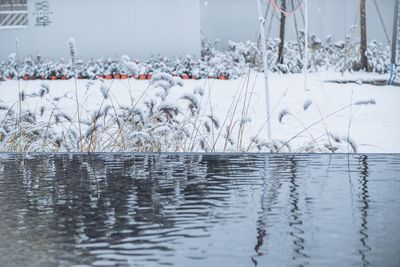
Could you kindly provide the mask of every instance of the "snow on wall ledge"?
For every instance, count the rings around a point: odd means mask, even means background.
[[[0,51],[0,59],[4,59],[11,53],[15,52],[15,39],[19,39],[19,47],[20,57],[33,56],[40,54],[45,57],[59,58],[68,57],[68,38],[74,37],[77,44],[79,56],[86,58],[93,58],[113,56],[126,54],[136,58],[146,58],[153,54],[159,54],[169,56],[192,54],[199,55],[201,50],[199,1],[175,0],[120,0],[116,1],[102,0],[28,0],[29,22],[26,28],[0,29],[1,46]],[[41,13],[43,9],[42,2],[48,2],[48,10],[45,10],[49,24],[45,26],[37,24],[44,19]]]

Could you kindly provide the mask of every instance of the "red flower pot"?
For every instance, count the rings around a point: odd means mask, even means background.
[[[57,77],[55,76],[50,76],[50,80],[57,80]]]
[[[114,77],[114,79],[121,79],[121,75],[119,74],[115,74]]]
[[[189,79],[189,75],[185,74],[183,74],[182,73],[181,78],[187,80],[185,79]]]
[[[42,80],[46,80],[46,77],[42,75],[43,76],[40,76],[41,81]]]
[[[67,80],[67,78],[64,74],[62,77],[61,75],[61,80]]]
[[[139,76],[139,80],[146,80],[147,79],[147,75],[145,74],[140,74]]]
[[[151,80],[153,75],[152,74],[148,74],[146,78],[149,80]]]
[[[219,78],[221,80],[228,80],[228,76],[224,75],[220,75]]]
[[[122,79],[128,79],[128,75],[126,74],[121,74],[120,77]]]
[[[23,76],[23,80],[29,80],[29,74],[28,76],[27,74]]]
[[[109,80],[113,79],[112,78],[112,75],[104,75],[104,79]]]

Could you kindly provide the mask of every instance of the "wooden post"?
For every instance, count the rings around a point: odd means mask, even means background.
[[[397,47],[398,39],[397,41],[398,27],[399,27],[398,23],[399,17],[398,19],[399,7],[399,0],[396,0],[394,9],[395,11],[394,16],[393,29],[392,44],[391,63],[392,64],[396,64],[396,57]]]
[[[366,0],[360,0],[360,49],[360,53],[361,61],[360,59],[361,69],[364,70],[368,70],[368,60],[366,55],[367,45],[367,38],[366,17]]]
[[[284,60],[283,56],[285,37],[285,33],[286,15],[282,12],[281,11],[280,26],[280,33],[279,35],[280,41],[278,53],[278,63],[283,64],[283,60]],[[285,10],[286,8],[286,0],[282,0],[282,9]]]
[[[398,39],[397,41],[398,35],[397,37],[398,32],[399,24],[398,26],[399,20],[399,0],[396,0],[395,3],[394,14],[393,31],[392,42],[391,61],[391,66],[390,73],[389,84],[393,84],[396,74],[396,59],[397,47]]]

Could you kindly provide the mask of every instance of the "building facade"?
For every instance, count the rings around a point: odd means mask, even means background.
[[[200,10],[198,1],[179,0],[28,0],[0,0],[0,59],[3,59],[16,51],[15,39],[19,39],[18,46],[20,57],[33,56],[40,54],[45,57],[52,57],[57,58],[68,57],[68,38],[75,38],[79,55],[84,58],[96,58],[112,56],[128,55],[134,58],[143,58],[155,54],[170,56],[192,54],[199,55],[201,48],[200,25]]]
[[[134,58],[145,58],[155,54],[173,56],[190,54],[199,55],[201,50],[201,35],[210,40],[220,39],[221,47],[226,47],[229,40],[238,41],[257,40],[259,32],[256,0],[89,0],[0,0],[0,61],[16,50],[15,39],[19,40],[18,46],[20,57],[40,55],[47,57],[60,58],[68,56],[68,38],[75,37],[79,54],[82,58],[94,58],[118,56],[126,54]],[[343,40],[347,35],[358,39],[359,11],[359,0],[309,0],[309,32],[323,39],[328,35],[337,40]],[[394,0],[367,0],[367,23],[368,39],[386,43],[391,34],[393,19]],[[296,40],[293,16],[289,16],[286,22],[286,35],[288,40]],[[278,37],[279,27],[279,15],[277,11],[272,21],[269,37]],[[305,28],[300,12],[297,12],[298,29]],[[388,35],[386,35],[374,3],[377,3]],[[295,4],[301,0],[294,0]]]
[[[203,34],[210,40],[220,39],[220,45],[225,46],[229,40],[236,41],[257,40],[259,29],[257,2],[256,0],[201,0],[201,26]],[[359,0],[308,0],[309,6],[309,33],[317,35],[323,40],[328,36],[332,36],[336,40],[344,40],[345,36],[350,36],[355,39],[359,37]],[[367,12],[367,36],[369,41],[376,40],[383,43],[387,43],[387,38],[375,5],[376,3],[380,12],[387,32],[390,39],[392,36],[392,31],[395,0],[366,0]],[[294,16],[288,16],[286,20],[286,38],[289,40],[296,40],[296,36],[294,22]],[[274,38],[279,36],[279,20],[280,16],[279,12],[275,12],[269,37]],[[299,9],[296,16],[299,29],[304,29],[304,20]],[[298,0],[293,0],[294,6],[298,5],[302,1]],[[287,0],[290,9],[292,0]],[[269,2],[270,0],[263,0],[260,2]],[[266,25],[267,32],[270,25]],[[267,24],[271,21],[268,17]]]

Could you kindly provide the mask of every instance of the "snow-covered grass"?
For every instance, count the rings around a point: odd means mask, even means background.
[[[323,83],[327,80],[387,79],[387,75],[360,73],[342,74],[331,72],[320,72],[309,75],[308,92],[303,89],[303,76],[299,74],[271,74],[271,103],[273,143],[266,143],[266,125],[263,74],[250,70],[247,75],[235,80],[224,81],[209,79],[183,81],[170,76],[162,78],[156,76],[152,81],[129,80],[70,80],[44,81],[49,86],[43,86],[43,81],[21,81],[9,80],[0,82],[1,102],[0,113],[1,127],[0,150],[5,151],[210,151],[221,151],[340,152],[400,152],[400,126],[400,106],[398,102],[400,91],[398,87],[386,86],[379,87],[360,83],[347,84]],[[75,89],[76,82],[81,117],[82,135],[78,129]],[[18,87],[22,93],[18,98]]]

